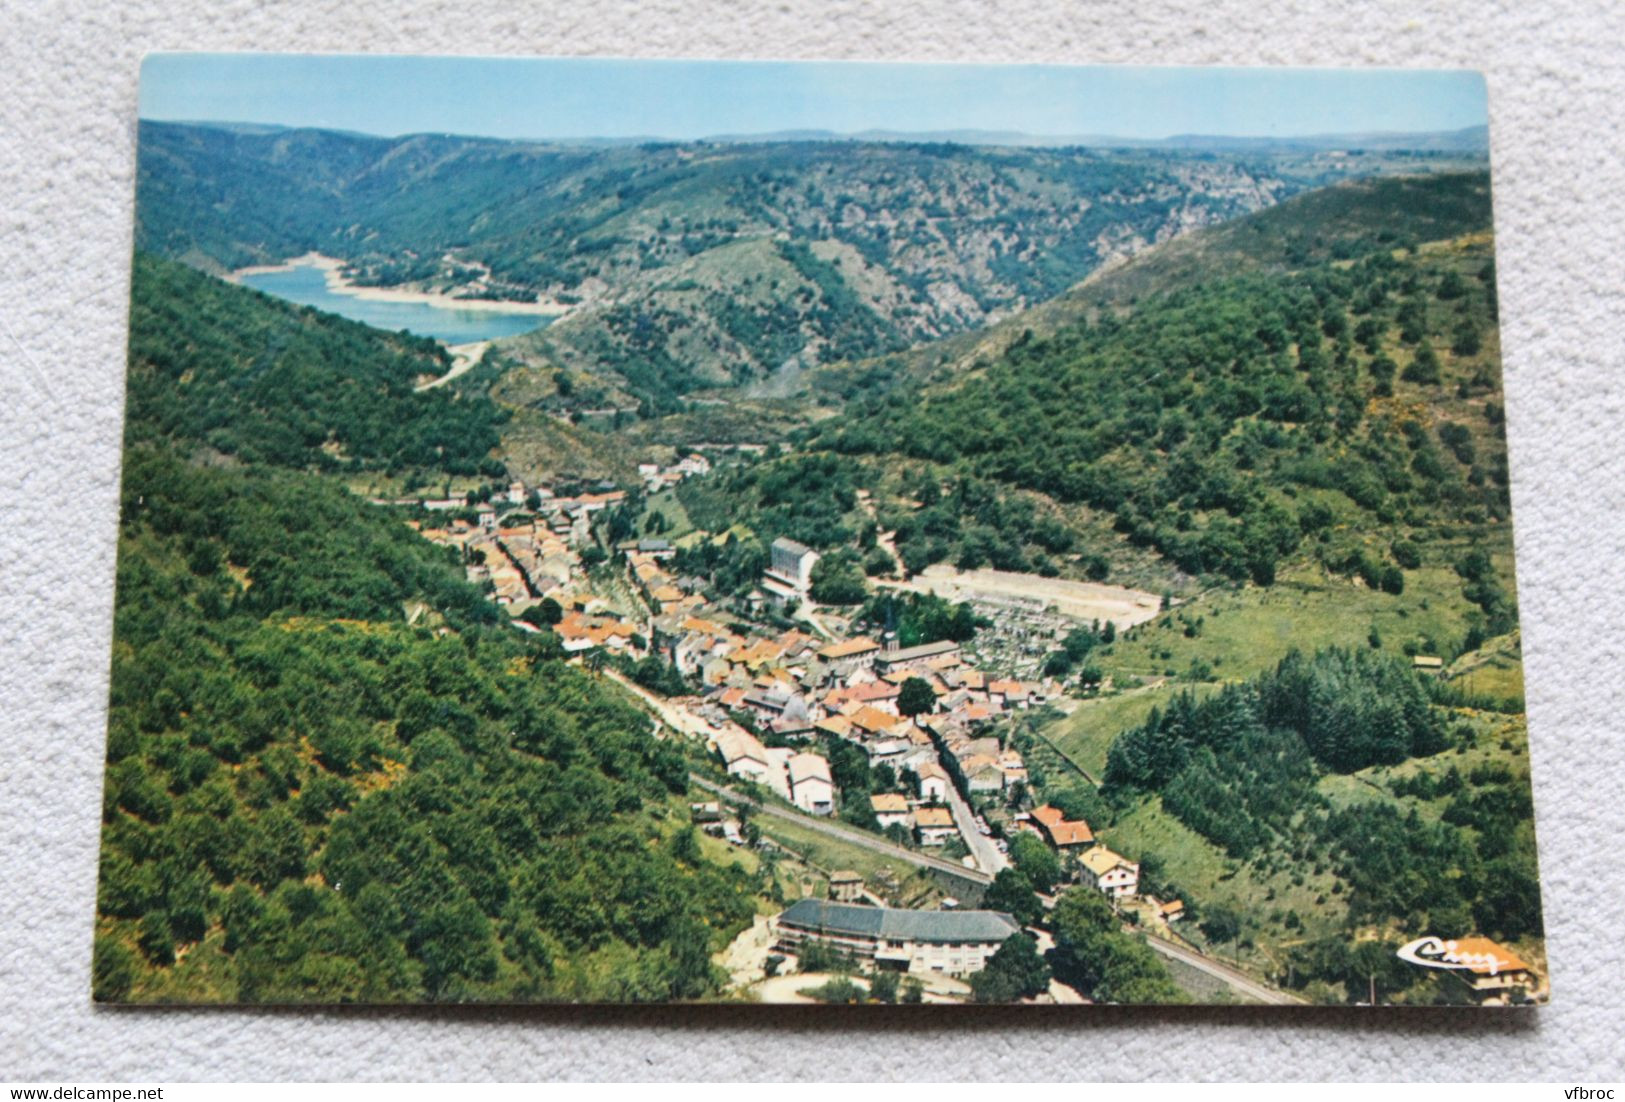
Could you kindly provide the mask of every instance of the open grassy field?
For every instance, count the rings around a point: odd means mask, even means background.
[[[1162,862],[1164,878],[1203,907],[1225,906],[1244,916],[1242,942],[1252,942],[1252,949],[1239,950],[1240,964],[1267,975],[1284,948],[1334,932],[1342,915],[1333,875],[1326,867],[1297,867],[1282,854],[1275,861],[1266,853],[1249,862],[1239,862],[1163,810],[1159,797],[1153,796],[1141,802],[1099,833],[1108,846],[1133,858],[1150,852]],[[1180,933],[1204,944],[1196,923],[1186,923]],[[1227,944],[1218,955],[1237,960],[1238,948]]]
[[[1224,682],[1244,680],[1275,666],[1292,648],[1311,653],[1328,646],[1369,647],[1374,632],[1381,650],[1395,654],[1449,652],[1467,632],[1470,607],[1461,594],[1461,580],[1449,566],[1426,564],[1406,574],[1406,592],[1394,596],[1305,565],[1285,574],[1274,587],[1214,588],[1170,609],[1094,653],[1093,659],[1122,690],[1080,703],[1072,714],[1045,727],[1044,735],[1086,769],[1099,775],[1115,735],[1141,723],[1153,708],[1163,707],[1181,690],[1211,691]],[[1452,679],[1473,692],[1501,696],[1521,694],[1521,667],[1514,642],[1493,641],[1451,667]],[[1496,563],[1510,576],[1510,558]]]
[[[1472,696],[1487,696],[1505,699],[1522,697],[1524,690],[1523,669],[1521,657],[1521,632],[1515,631],[1508,635],[1489,640],[1477,650],[1460,655],[1446,670],[1447,678]]]
[[[695,533],[696,529],[677,495],[669,489],[646,497],[643,510],[636,520],[637,530],[640,536],[649,530],[647,526],[651,517],[657,515],[663,517],[664,525],[655,536],[678,544]]]
[[[1466,634],[1470,607],[1462,596],[1461,580],[1449,566],[1427,564],[1406,573],[1404,594],[1388,594],[1309,566],[1287,571],[1273,587],[1215,588],[1133,630],[1096,660],[1116,678],[1169,676],[1188,677],[1195,662],[1211,671],[1203,680],[1240,681],[1274,665],[1293,647],[1308,653],[1329,646],[1368,646],[1374,628],[1382,650],[1401,654],[1409,643],[1417,653],[1448,653]],[[1500,572],[1510,576],[1509,564]]]
[[[1110,745],[1119,733],[1142,723],[1153,708],[1164,708],[1176,693],[1193,689],[1191,685],[1172,682],[1165,682],[1082,701],[1071,714],[1055,721],[1043,729],[1042,734],[1064,753],[1099,779],[1103,773]],[[1212,690],[1210,685],[1196,685],[1194,690],[1204,694]]]

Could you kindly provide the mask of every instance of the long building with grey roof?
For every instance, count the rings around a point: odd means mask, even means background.
[[[961,648],[958,642],[944,640],[898,649],[888,650],[875,658],[876,671],[882,674],[921,667],[933,659],[957,655]]]
[[[802,898],[775,918],[778,946],[792,953],[808,942],[818,942],[847,953],[878,968],[917,973],[965,975],[979,971],[1003,943],[1021,927],[1011,915],[1002,912],[975,910],[923,911],[865,906]]]

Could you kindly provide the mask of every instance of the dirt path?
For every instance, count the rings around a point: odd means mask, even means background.
[[[716,958],[716,962],[730,974],[729,986],[737,990],[745,988],[761,980],[773,942],[773,932],[769,918],[758,914],[750,927],[745,930]]]
[[[875,521],[877,526],[876,541],[879,546],[891,555],[897,565],[898,577],[907,583],[909,575],[895,542],[895,532],[879,530],[877,512],[870,494],[866,489],[857,491],[857,500],[870,518]]]
[[[437,388],[466,373],[478,363],[492,343],[488,340],[448,346],[453,358],[452,366],[445,374],[415,388],[419,392]]]

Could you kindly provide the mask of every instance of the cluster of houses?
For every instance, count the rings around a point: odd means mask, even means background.
[[[668,619],[703,609],[707,603],[701,592],[705,584],[705,579],[689,576],[675,577],[666,570],[666,565],[677,553],[671,542],[663,539],[643,539],[625,542],[617,547],[624,557],[629,580],[648,606],[657,614],[665,614]]]
[[[625,491],[606,486],[595,492],[560,497],[546,487],[529,488],[515,480],[505,492],[479,505],[476,521],[456,517],[443,526],[413,525],[431,542],[460,549],[469,581],[489,588],[494,602],[506,606],[521,606],[551,596],[563,602],[571,597],[573,583],[579,580],[580,560],[576,550],[590,538],[591,518],[596,512],[625,500]],[[397,501],[393,503],[419,506],[432,512],[470,508],[466,498]]]
[[[637,468],[637,473],[647,492],[654,493],[671,487],[687,478],[707,474],[711,469],[711,464],[705,456],[696,452],[683,456],[677,463],[666,466],[656,463],[640,463]]]
[[[811,814],[833,814],[839,804],[826,761],[801,747],[830,735],[861,746],[873,766],[887,765],[919,795],[911,799],[899,793],[877,795],[876,815],[883,827],[901,823],[923,845],[942,845],[958,833],[951,813],[944,805],[955,782],[970,794],[998,795],[1027,780],[1026,762],[991,733],[994,722],[1016,710],[1036,706],[1060,692],[1057,685],[993,678],[966,663],[959,644],[948,640],[901,648],[894,637],[827,638],[794,627],[768,636],[711,608],[704,595],[705,580],[673,574],[674,547],[663,539],[639,539],[620,544],[628,581],[650,611],[645,623],[573,609],[556,628],[568,654],[596,648],[660,656],[701,687],[697,696],[672,703],[700,719],[712,733],[711,744],[730,774],[755,781]],[[777,597],[802,597],[808,590],[817,553],[791,540],[773,542],[762,586]],[[914,678],[931,688],[932,706],[916,716],[905,715],[899,706],[903,687]]]
[[[941,844],[956,831],[942,804],[957,773],[971,794],[999,794],[1027,780],[1027,767],[1018,751],[1002,745],[990,729],[997,719],[1047,699],[1054,686],[993,679],[964,664],[958,643],[946,641],[905,648],[865,636],[828,642],[795,628],[772,636],[747,636],[678,602],[675,612],[663,608],[652,624],[654,644],[684,674],[700,681],[701,694],[683,704],[717,732],[716,746],[730,772],[746,777],[762,771],[765,749],[746,727],[785,743],[835,736],[862,747],[872,766],[889,765],[897,776],[912,772],[921,796],[908,807],[893,807],[894,800],[883,799],[875,811],[883,826],[903,822],[925,844]],[[926,683],[933,696],[929,710],[906,716],[899,707],[904,687],[911,679]]]
[[[958,826],[947,804],[952,786],[972,797],[1007,798],[1029,779],[1025,761],[993,733],[997,720],[1060,695],[1056,683],[994,678],[966,662],[959,643],[945,640],[900,648],[895,636],[828,639],[795,628],[767,636],[716,617],[703,595],[704,579],[675,576],[668,568],[677,551],[666,539],[639,539],[620,545],[629,581],[650,610],[645,622],[587,611],[603,603],[571,586],[581,576],[577,547],[590,537],[591,515],[625,498],[613,488],[566,498],[515,482],[498,503],[527,508],[520,518],[500,523],[497,504],[482,508],[477,523],[458,518],[443,527],[421,529],[427,539],[462,548],[470,579],[489,584],[494,601],[511,606],[554,595],[566,611],[555,629],[567,654],[593,650],[665,657],[702,687],[699,696],[674,703],[700,718],[713,733],[710,743],[731,775],[757,782],[810,815],[835,814],[839,798],[826,758],[804,747],[828,735],[861,747],[873,766],[888,765],[909,791],[867,795],[881,828],[903,826],[921,846],[941,846],[958,835]],[[1074,858],[1080,874],[1115,900],[1137,894],[1139,867],[1099,844],[1085,822],[1068,822],[1056,808],[1041,807],[1015,818],[1016,829],[1032,830],[1059,852]],[[774,540],[762,585],[775,600],[805,599],[818,553],[792,540]],[[640,474],[665,486],[710,469],[704,457],[691,454],[669,469],[651,465]],[[921,680],[932,691],[931,707],[912,716],[900,709],[904,684]]]
[[[630,582],[649,610],[642,623],[602,611],[607,603],[585,586],[579,549],[591,542],[593,514],[625,500],[625,492],[609,485],[567,497],[516,481],[467,519],[465,514],[438,525],[408,522],[430,541],[460,549],[469,580],[486,587],[497,604],[524,608],[551,595],[563,611],[555,629],[567,654],[591,651],[662,656],[702,687],[698,696],[672,703],[701,719],[713,733],[709,742],[731,775],[757,782],[809,815],[833,815],[840,799],[827,758],[805,747],[828,735],[860,746],[872,766],[889,765],[905,790],[866,795],[881,828],[904,827],[922,846],[940,846],[959,835],[949,803],[951,790],[1018,803],[1011,790],[1029,781],[1023,756],[992,733],[997,720],[1060,696],[1056,682],[993,678],[971,664],[952,640],[901,648],[894,636],[829,639],[793,628],[770,636],[720,618],[704,598],[705,580],[670,573],[676,550],[666,539],[640,539],[620,545]],[[986,911],[916,911],[859,905],[864,885],[856,873],[834,873],[830,900],[802,899],[774,918],[777,946],[792,954],[813,940],[846,951],[876,969],[961,975],[977,972],[1019,926],[1009,915]],[[1010,827],[1036,835],[1060,855],[1070,873],[1117,902],[1139,897],[1140,866],[1100,843],[1087,823],[1046,804],[1014,815]],[[1509,951],[1482,938],[1449,943],[1459,954],[1462,978],[1485,1004],[1511,1002],[1537,982],[1530,967]],[[806,602],[818,553],[791,539],[774,540],[756,601]],[[705,457],[692,453],[670,466],[640,464],[639,477],[652,493],[711,470]],[[732,842],[742,842],[737,825],[711,803],[692,805],[695,821]],[[908,716],[900,706],[904,684],[922,680],[932,692],[931,707]],[[1138,904],[1168,924],[1184,917],[1184,903],[1143,896]],[[420,507],[432,513],[468,510],[468,498],[377,502]],[[1034,655],[1060,628],[1046,622],[1032,629]],[[1434,656],[1417,656],[1416,670],[1437,676],[1444,663]]]
[[[1115,901],[1138,895],[1140,866],[1109,849],[1095,837],[1088,823],[1081,819],[1068,819],[1063,811],[1050,805],[1044,805],[1014,817],[1014,828],[1037,835],[1065,860],[1075,861],[1075,871],[1088,883]],[[1175,921],[1182,912],[1182,904],[1175,902],[1161,906],[1165,920]]]
[[[419,529],[432,541],[461,549],[470,580],[487,584],[494,602],[523,607],[552,595],[563,610],[555,629],[567,654],[594,650],[664,658],[700,687],[698,695],[671,703],[703,721],[727,773],[759,784],[809,815],[833,816],[841,801],[827,758],[813,749],[825,737],[841,738],[863,749],[872,767],[890,766],[897,790],[865,795],[881,828],[903,827],[921,846],[940,846],[959,836],[949,801],[953,790],[1019,807],[1029,773],[1021,754],[997,737],[999,721],[1020,710],[1040,706],[1063,692],[1055,681],[992,677],[974,665],[951,639],[902,648],[893,634],[831,638],[796,628],[768,634],[708,606],[705,579],[682,576],[670,569],[677,549],[664,538],[636,539],[619,545],[629,583],[646,607],[634,618],[606,612],[606,602],[585,585],[579,549],[592,540],[592,515],[625,499],[617,488],[563,497],[516,482],[471,521],[462,517]],[[831,885],[831,901],[801,900],[775,919],[779,947],[790,952],[812,939],[846,950],[878,968],[963,975],[977,971],[1017,926],[1008,915],[975,911],[916,912],[855,905],[862,896],[862,879],[850,873],[851,884]],[[1087,824],[1047,805],[1013,815],[1009,827],[1036,835],[1061,856],[1069,873],[1118,902],[1139,896],[1140,866],[1103,845]],[[806,602],[818,553],[792,540],[774,540],[756,598],[781,604]],[[704,457],[693,454],[668,467],[645,463],[638,474],[655,492],[710,469]],[[708,811],[705,828],[740,842],[738,827],[715,805],[695,805]],[[1170,924],[1183,916],[1183,903],[1142,898],[1139,903]],[[914,679],[930,688],[930,707],[902,707],[905,686]],[[435,510],[469,507],[465,499],[411,502]]]
[[[827,760],[819,754],[787,747],[767,747],[750,732],[736,726],[720,732],[712,740],[712,745],[725,762],[731,775],[762,784],[807,813],[821,816],[833,814],[836,809],[835,790]]]
[[[879,793],[871,795],[870,801],[877,820],[883,829],[901,825],[921,846],[941,846],[959,833],[950,808],[944,806],[949,782],[945,772],[933,762],[927,761],[915,766],[914,771],[920,791],[919,798],[912,798],[902,793]]]
[[[638,640],[645,638],[636,624],[616,616],[590,614],[577,609],[572,609],[564,613],[562,620],[554,627],[565,653],[573,656],[596,648],[612,653],[634,653]]]
[[[984,731],[1000,715],[1044,701],[1056,687],[990,678],[965,663],[957,643],[946,641],[905,648],[866,636],[830,640],[796,629],[763,636],[746,625],[716,619],[703,594],[704,579],[676,576],[668,568],[677,551],[667,539],[639,539],[620,545],[630,583],[650,612],[640,621],[604,611],[604,603],[579,585],[582,572],[577,548],[590,538],[591,515],[625,498],[617,489],[566,497],[516,482],[472,522],[463,518],[420,530],[428,539],[463,550],[469,579],[487,585],[496,603],[522,607],[551,595],[565,611],[555,629],[567,654],[591,651],[662,656],[702,686],[700,696],[676,703],[705,721],[729,773],[758,782],[811,815],[833,815],[839,803],[827,761],[817,753],[788,747],[832,735],[860,745],[874,765],[888,764],[919,795],[881,794],[875,812],[882,825],[903,824],[923,846],[942,845],[959,833],[946,803],[956,775],[971,793],[998,793],[1027,778],[1021,755]],[[818,554],[791,540],[775,540],[762,586],[775,596],[805,597]],[[898,709],[903,686],[912,678],[926,682],[935,701],[930,711],[910,718]],[[710,468],[697,454],[672,467],[643,472],[668,484]]]
[[[462,555],[468,580],[477,585],[489,586],[491,599],[505,606],[511,606],[531,598],[529,580],[516,560],[503,546],[502,530],[458,518],[443,527],[429,527],[408,522],[430,541],[440,545],[458,548]],[[527,546],[534,546],[534,531],[527,526],[522,533]],[[567,546],[558,540],[557,549],[573,559]],[[571,568],[567,559],[564,569],[565,579],[569,579]],[[516,528],[512,536],[516,541],[520,534]]]
[[[488,583],[493,601],[509,607],[566,591],[579,571],[579,558],[566,538],[561,537],[540,519],[528,516],[520,522],[498,526],[492,514],[489,526],[455,519],[447,528],[422,528],[422,534],[433,542],[462,549],[468,579],[479,586]]]

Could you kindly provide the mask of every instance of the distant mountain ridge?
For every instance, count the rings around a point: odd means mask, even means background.
[[[1447,130],[1335,132],[1305,135],[1178,134],[1153,139],[1110,134],[1037,134],[1021,131],[965,128],[934,131],[871,130],[841,131],[813,128],[706,135],[695,139],[657,135],[538,135],[522,137],[498,137],[427,131],[388,136],[361,131],[332,130],[328,132],[392,142],[419,137],[457,137],[521,145],[614,147],[631,145],[716,143],[745,144],[812,142],[880,142],[1040,148],[1072,146],[1105,149],[1215,150],[1267,152],[1274,151],[1399,150],[1488,154],[1489,128],[1482,124]],[[190,126],[250,134],[264,134],[309,129],[301,126],[209,120],[162,120],[163,125]]]
[[[1488,153],[1489,144],[1488,126],[1478,125],[1458,129],[1416,132],[1380,131],[1302,135],[1227,135],[1185,134],[1156,138],[1142,138],[1105,134],[1047,135],[1012,131],[961,129],[941,131],[897,131],[874,129],[847,133],[824,130],[794,130],[756,134],[727,134],[712,136],[703,140],[734,143],[789,141],[940,143],[989,146],[1212,151],[1291,152],[1362,150]]]

